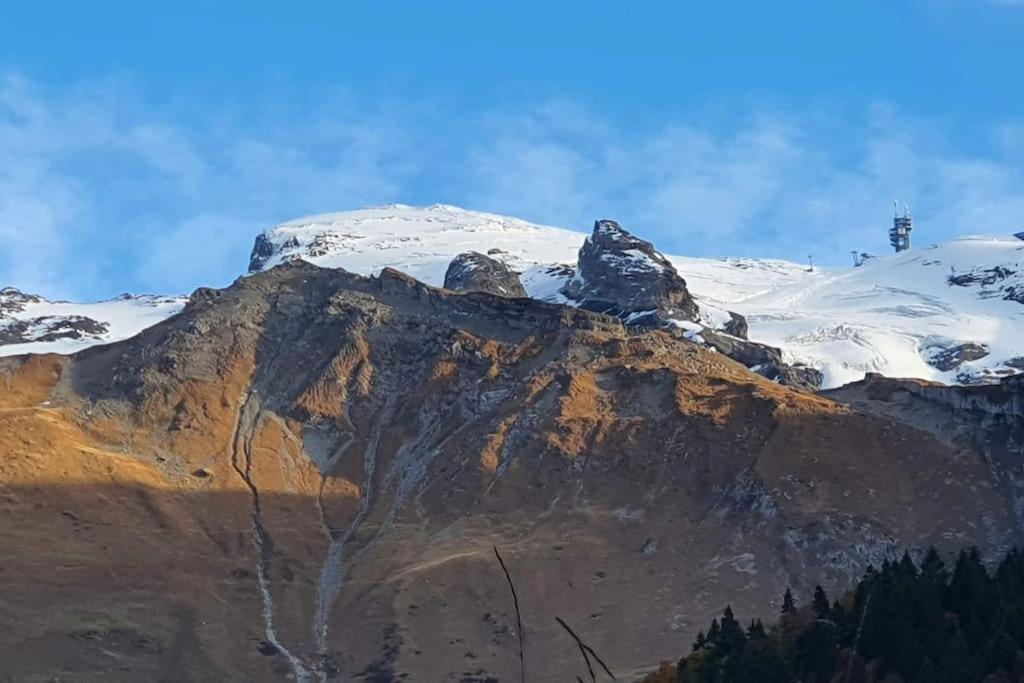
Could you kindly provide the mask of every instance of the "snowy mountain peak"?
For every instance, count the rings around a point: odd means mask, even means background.
[[[565,293],[567,282],[581,283],[579,253],[588,244],[595,253],[591,281],[606,267],[633,281],[677,276],[691,296],[697,311],[694,325],[723,329],[734,311],[747,319],[749,339],[782,349],[784,362],[820,369],[826,388],[861,379],[868,372],[957,383],[986,381],[1024,370],[1024,235],[968,236],[937,245],[867,259],[859,267],[813,270],[793,262],[744,258],[707,259],[665,255],[612,220],[597,221],[591,234],[440,204],[422,207],[393,204],[346,212],[307,216],[270,228],[256,238],[248,269],[255,272],[295,258],[371,276],[389,266],[434,286],[442,286],[449,266],[458,255],[474,251],[502,264],[519,277],[527,296],[553,302],[572,303]],[[129,297],[89,304],[55,302],[11,288],[0,289],[0,355],[30,352],[69,352],[129,336],[181,309],[182,298]],[[650,309],[632,307],[631,314]]]
[[[337,267],[365,275],[377,274],[386,267],[394,267],[432,286],[442,286],[448,266],[457,255],[470,251],[477,251],[498,260],[519,274],[530,297],[558,301],[557,291],[561,286],[566,269],[553,266],[575,263],[577,252],[584,238],[582,233],[555,227],[533,224],[519,219],[440,204],[423,207],[396,204],[353,211],[312,216],[289,221],[269,229],[257,237],[250,257],[249,272],[265,270],[285,261],[299,258],[324,267]]]

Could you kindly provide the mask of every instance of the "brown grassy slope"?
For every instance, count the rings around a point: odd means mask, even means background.
[[[608,318],[534,302],[444,293],[391,272],[372,280],[306,266],[290,266],[241,280],[228,290],[199,292],[183,314],[126,342],[84,352],[70,360],[51,357],[7,360],[1,372],[8,389],[0,394],[0,504],[9,523],[0,528],[5,599],[0,605],[0,664],[17,679],[149,680],[277,680],[294,671],[343,680],[411,674],[413,680],[509,679],[516,673],[514,621],[504,579],[494,563],[490,546],[500,545],[522,594],[530,681],[564,680],[582,672],[573,644],[553,620],[562,616],[621,672],[677,656],[698,627],[730,601],[741,614],[764,613],[787,585],[807,594],[816,582],[843,587],[865,567],[905,545],[977,543],[996,548],[1020,538],[1008,492],[981,460],[915,430],[770,383],[717,354],[659,332],[633,337]],[[267,646],[250,516],[257,498],[277,637],[299,664]]]

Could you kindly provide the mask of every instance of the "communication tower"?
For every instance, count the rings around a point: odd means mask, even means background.
[[[903,206],[902,216],[897,202],[893,201],[894,213],[893,226],[889,231],[890,242],[897,253],[911,249],[911,232],[913,228],[913,223],[909,208],[905,203]]]

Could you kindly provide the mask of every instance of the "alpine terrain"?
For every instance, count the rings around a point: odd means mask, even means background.
[[[397,205],[292,221],[257,236],[246,273],[225,289],[199,288],[186,299],[130,298],[97,304],[56,304],[8,288],[0,305],[0,437],[0,663],[15,681],[567,681],[588,675],[570,626],[620,680],[630,680],[672,657],[729,604],[742,615],[775,613],[787,587],[808,603],[816,585],[840,595],[871,566],[934,546],[944,553],[974,544],[993,558],[1024,542],[1024,348],[1024,242],[1012,236],[969,239],[874,259],[848,270],[814,270],[780,261],[691,259],[666,255],[627,226],[601,218],[587,234],[444,206],[420,208]]]

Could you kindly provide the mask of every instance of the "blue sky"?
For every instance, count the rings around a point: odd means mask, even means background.
[[[918,222],[918,244],[967,233],[1016,231],[1024,226],[1024,2],[985,0],[706,2],[217,2],[97,2],[22,2],[5,8],[0,33],[0,282],[55,296],[99,298],[125,291],[187,292],[199,285],[225,285],[244,268],[254,234],[276,222],[298,216],[388,202],[450,203],[583,230],[597,217],[614,217],[672,254],[767,256],[845,265],[851,248],[883,251],[892,198],[910,202]]]

